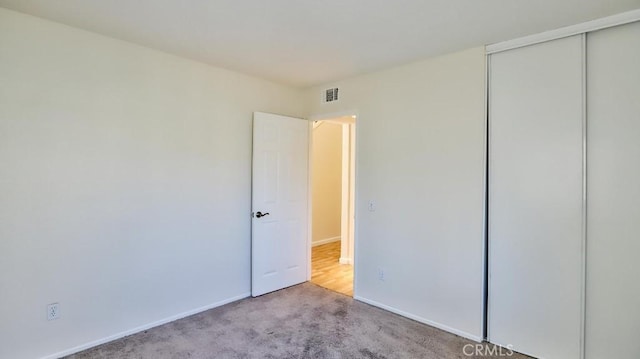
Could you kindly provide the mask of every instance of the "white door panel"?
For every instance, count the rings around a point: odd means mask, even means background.
[[[587,300],[586,323],[586,359],[619,358],[640,358],[640,341],[636,338],[640,332],[640,267],[638,257],[640,250],[640,22],[590,33],[587,37],[587,103],[588,107],[587,160],[587,202],[588,206],[587,235]]]
[[[489,216],[489,341],[502,345],[512,345],[514,350],[548,359],[576,359],[580,357],[582,278],[582,90],[582,37],[576,36],[490,55]]]
[[[253,171],[252,208],[254,215],[252,219],[252,295],[257,296],[306,281],[308,256],[307,243],[308,213],[308,141],[309,125],[306,120],[264,113],[254,113]],[[258,212],[269,215],[257,217]]]

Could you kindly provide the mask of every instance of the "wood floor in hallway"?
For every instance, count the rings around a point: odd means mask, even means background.
[[[341,242],[337,241],[313,247],[312,250],[312,275],[311,282],[334,291],[353,297],[353,269],[352,265],[339,263]]]

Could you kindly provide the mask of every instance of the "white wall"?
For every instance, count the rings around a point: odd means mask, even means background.
[[[480,47],[307,90],[310,113],[314,115],[356,110],[358,114],[356,227],[356,297],[474,339],[482,338],[483,296],[483,223],[485,100],[485,66],[484,49]],[[320,104],[320,91],[335,85],[340,88],[341,99],[338,103]],[[376,212],[368,211],[368,200],[376,201]],[[378,280],[378,268],[385,271],[385,281]]]
[[[341,233],[342,177],[342,124],[324,122],[313,129],[312,156],[312,241],[314,245],[326,243],[340,239]]]
[[[0,358],[33,358],[59,352],[195,309],[248,295],[250,284],[251,111],[275,112],[295,116],[303,115],[301,93],[295,90],[39,19],[0,9],[0,304]],[[47,303],[60,302],[61,319],[47,322],[44,317]]]

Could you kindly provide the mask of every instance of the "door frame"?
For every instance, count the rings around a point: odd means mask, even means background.
[[[339,261],[342,264],[349,264],[353,265],[354,247],[354,216],[355,198],[354,194],[355,188],[355,127],[355,118],[353,123],[342,123],[342,149],[341,153],[342,169],[341,174],[342,180],[341,187],[341,253]],[[346,237],[346,241],[342,239]]]
[[[358,273],[357,269],[358,239],[358,213],[356,204],[358,200],[358,150],[359,145],[358,136],[358,132],[355,125],[350,123],[348,136],[349,148],[349,159],[351,170],[347,176],[351,191],[347,191],[351,196],[345,195],[345,191],[342,191],[341,206],[341,238],[344,233],[344,227],[342,224],[345,218],[351,217],[352,242],[347,245],[350,252],[349,263],[342,258],[342,248],[340,262],[343,264],[351,264],[353,267],[353,296],[357,296],[357,277]],[[308,255],[308,280],[311,281],[312,267],[312,221],[313,217],[312,208],[312,179],[313,175],[312,171],[313,165],[313,123],[316,121],[325,121],[343,117],[353,117],[357,120],[356,124],[360,122],[359,112],[356,110],[346,110],[337,112],[325,113],[314,115],[308,117],[309,125],[309,131],[308,194]],[[342,183],[343,189],[345,184],[344,165],[344,149],[342,152],[342,164],[343,168]],[[347,139],[343,132],[343,146]],[[349,208],[349,201],[353,208]],[[347,203],[345,212],[345,202]]]

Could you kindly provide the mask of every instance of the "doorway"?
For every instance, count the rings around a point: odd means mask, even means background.
[[[311,163],[311,262],[311,282],[326,288],[353,297],[354,232],[355,152],[355,137],[356,115],[347,115],[313,122],[310,157]]]

